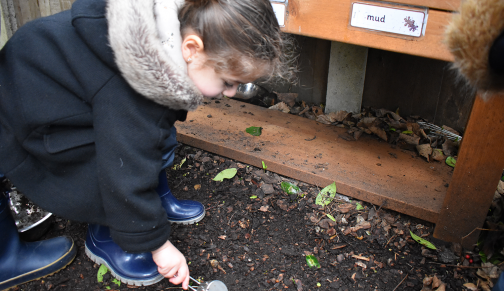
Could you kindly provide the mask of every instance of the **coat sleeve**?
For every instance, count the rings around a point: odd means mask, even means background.
[[[170,110],[144,98],[136,93],[119,75],[109,81],[92,100],[93,110],[98,181],[102,202],[106,216],[106,224],[110,227],[112,238],[123,250],[131,252],[142,252],[155,250],[167,241],[170,233],[170,227],[165,211],[155,190],[158,183],[158,175],[162,168],[162,150],[161,141],[169,136],[174,120],[166,116]]]

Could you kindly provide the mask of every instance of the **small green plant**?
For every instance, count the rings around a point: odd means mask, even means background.
[[[265,172],[267,170],[267,166],[263,160],[262,162],[262,168]]]

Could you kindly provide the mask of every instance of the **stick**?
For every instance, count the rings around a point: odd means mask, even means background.
[[[392,291],[398,290],[397,289],[405,280],[408,276],[408,274],[406,274],[406,275],[403,279]]]
[[[431,264],[443,265],[447,267],[454,267],[468,269],[481,269],[488,268],[490,267],[476,266],[471,266],[455,265],[445,264],[434,262],[427,262]]]

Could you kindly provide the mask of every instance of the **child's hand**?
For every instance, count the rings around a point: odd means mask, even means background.
[[[164,277],[169,278],[170,283],[177,285],[182,283],[182,288],[187,291],[189,283],[189,272],[185,257],[183,255],[179,250],[172,245],[170,241],[168,241],[158,249],[152,252],[152,256],[154,261],[158,267],[158,272],[164,276]]]

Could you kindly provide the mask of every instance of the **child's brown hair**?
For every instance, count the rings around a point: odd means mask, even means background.
[[[278,77],[285,80],[293,80],[295,74],[293,43],[291,38],[285,36],[281,31],[269,0],[186,0],[184,4],[179,11],[179,18],[182,36],[192,33],[197,34],[202,40],[204,44],[204,51],[208,57],[207,64],[213,66],[218,73],[227,72],[236,75],[249,76],[259,68],[266,70],[261,75],[267,79]]]

